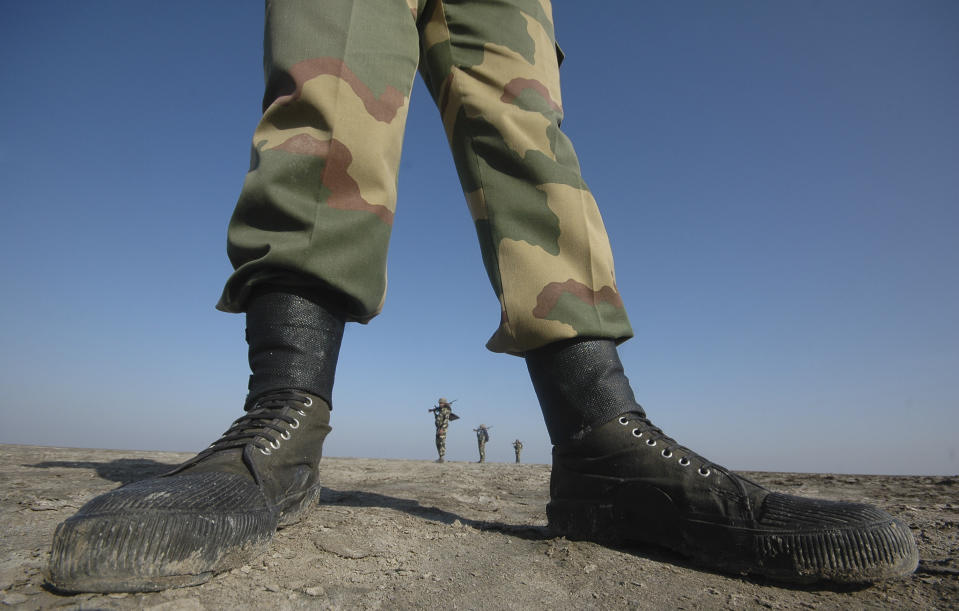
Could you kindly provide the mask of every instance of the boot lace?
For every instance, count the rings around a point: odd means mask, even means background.
[[[626,426],[635,425],[630,434],[639,440],[644,440],[647,446],[651,447],[664,446],[659,455],[665,459],[671,459],[678,456],[678,464],[683,467],[689,467],[694,460],[700,465],[697,472],[701,477],[709,477],[714,469],[726,473],[724,468],[709,461],[679,443],[667,435],[650,421],[643,412],[629,412],[618,417],[619,424]]]
[[[295,391],[280,391],[266,394],[248,402],[244,407],[245,415],[235,420],[226,432],[198,456],[197,458],[230,448],[242,448],[251,443],[263,455],[270,455],[274,451],[279,449],[283,441],[290,439],[293,430],[299,428],[302,419],[308,416],[306,409],[311,407],[314,403],[313,399]]]

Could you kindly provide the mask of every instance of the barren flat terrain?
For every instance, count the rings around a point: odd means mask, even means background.
[[[116,486],[162,472],[190,455],[185,454],[0,445],[0,608],[153,609],[391,609],[395,608],[464,609],[697,609],[742,608],[799,609],[822,608],[959,609],[959,477],[902,477],[750,472],[749,476],[772,488],[802,495],[871,502],[906,520],[917,536],[921,558],[919,570],[911,578],[859,588],[787,587],[753,579],[703,572],[657,549],[620,549],[550,537],[545,527],[549,466],[334,458],[324,458],[322,501],[305,520],[278,533],[269,552],[258,560],[195,587],[149,594],[61,595],[46,589],[44,575],[52,534],[57,524],[94,496]]]

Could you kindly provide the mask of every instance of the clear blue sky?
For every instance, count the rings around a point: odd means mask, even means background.
[[[562,72],[567,130],[605,217],[617,262],[617,278],[637,335],[620,351],[637,395],[655,422],[691,448],[731,468],[803,471],[954,474],[959,468],[959,2],[930,0],[555,2],[556,31],[567,56]],[[0,442],[136,449],[199,450],[219,435],[241,411],[247,375],[243,317],[216,312],[213,307],[230,268],[225,255],[225,228],[248,165],[250,139],[260,108],[262,5],[252,1],[50,1],[2,3],[0,23],[0,204],[0,250],[4,275],[0,313]],[[449,438],[451,460],[476,460],[474,426],[491,425],[490,459],[511,460],[511,440],[522,438],[528,461],[548,462],[548,442],[523,361],[483,349],[499,317],[435,109],[420,83],[413,93],[389,270],[390,289],[384,313],[367,326],[349,326],[341,357],[328,455],[433,459],[431,407],[440,395],[458,399]]]

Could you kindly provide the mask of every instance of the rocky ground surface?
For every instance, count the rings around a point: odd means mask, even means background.
[[[181,454],[0,445],[0,608],[45,609],[123,609],[178,610],[238,608],[304,609],[586,609],[846,608],[959,609],[959,477],[901,477],[751,472],[751,477],[772,488],[795,494],[872,502],[903,518],[914,530],[922,556],[918,571],[908,579],[855,588],[785,587],[760,580],[704,572],[667,553],[651,549],[620,549],[550,537],[546,530],[548,465],[483,464],[341,458],[324,459],[324,489],[319,506],[305,520],[278,533],[268,553],[254,562],[215,577],[204,585],[150,594],[60,595],[43,582],[54,527],[90,498],[116,486],[162,472],[188,456]]]

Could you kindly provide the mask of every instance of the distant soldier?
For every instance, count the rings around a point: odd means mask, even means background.
[[[519,464],[521,462],[520,457],[523,446],[522,442],[517,438],[513,443],[515,454],[515,463]]]
[[[434,421],[436,429],[436,437],[435,441],[438,454],[437,462],[441,463],[445,462],[446,442],[447,429],[450,422],[459,418],[457,415],[452,412],[451,402],[442,397],[438,399],[438,405],[427,411],[434,412]]]
[[[476,432],[480,457],[478,462],[482,463],[485,462],[485,445],[488,440],[489,442],[489,436],[488,427],[484,424],[480,424],[477,429],[472,429]]]

